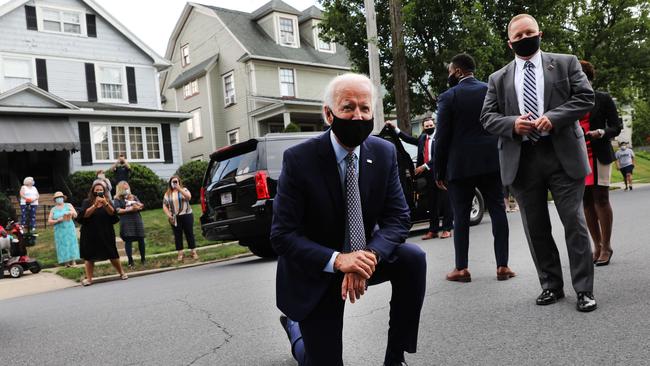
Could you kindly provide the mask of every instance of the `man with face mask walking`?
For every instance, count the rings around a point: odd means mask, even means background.
[[[436,183],[440,189],[448,190],[453,209],[455,234],[454,241],[456,263],[455,267],[445,278],[450,281],[471,282],[471,275],[468,268],[469,235],[470,217],[475,189],[479,189],[483,196],[491,219],[496,261],[496,276],[498,280],[508,280],[516,275],[508,267],[508,224],[504,206],[503,191],[499,171],[497,144],[497,137],[488,134],[483,128],[480,121],[480,115],[488,85],[473,77],[476,66],[473,58],[465,53],[454,56],[449,65],[449,89],[440,95],[437,100],[437,115],[438,127],[435,149],[435,166]]]
[[[409,135],[401,131],[396,125],[396,121],[387,121],[386,125],[393,129],[397,132],[400,139],[407,143],[418,147],[418,151],[416,163],[415,177],[422,177],[426,180],[427,202],[429,214],[429,231],[420,239],[427,240],[439,237],[443,239],[451,237],[451,232],[453,228],[453,220],[452,211],[448,196],[446,192],[441,190],[436,186],[434,177],[435,149],[435,130],[436,126],[432,117],[425,117],[422,122],[422,134],[417,138]],[[442,225],[439,223],[442,216]]]
[[[546,192],[550,191],[564,228],[573,286],[577,294],[577,310],[584,312],[595,310],[597,306],[593,293],[593,267],[591,246],[582,206],[585,177],[590,171],[583,131],[578,121],[594,106],[594,93],[576,57],[571,55],[555,54],[540,51],[541,32],[535,19],[526,13],[513,17],[508,26],[508,43],[516,55],[515,60],[490,76],[481,118],[484,129],[499,137],[498,145],[502,180],[505,185],[510,185],[519,205],[526,235],[543,291],[536,300],[537,305],[552,304],[564,297],[562,270],[558,251],[552,233]]]
[[[290,339],[293,354],[300,365],[342,365],[342,337],[344,305],[347,299],[354,304],[367,290],[367,286],[390,281],[392,288],[387,348],[384,357],[384,365],[404,365],[404,352],[416,352],[419,317],[424,297],[426,280],[426,260],[424,252],[418,247],[404,242],[410,229],[409,210],[399,181],[395,148],[391,143],[370,135],[373,125],[374,88],[369,78],[358,74],[345,74],[332,79],[324,94],[323,115],[332,128],[319,136],[289,149],[284,153],[282,169],[274,202],[271,235],[272,246],[279,256],[276,281],[277,306],[286,316],[281,316],[281,322]],[[351,355],[349,364],[358,364],[362,361]]]

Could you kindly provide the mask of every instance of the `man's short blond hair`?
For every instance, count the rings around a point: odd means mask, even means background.
[[[507,29],[508,38],[510,38],[510,30],[513,23],[519,20],[524,18],[528,18],[532,20],[535,24],[539,31],[539,25],[534,17],[528,14],[524,13],[516,15],[512,18],[508,24]]]

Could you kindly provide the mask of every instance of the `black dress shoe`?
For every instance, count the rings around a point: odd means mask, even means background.
[[[576,307],[578,311],[583,312],[589,312],[594,310],[598,307],[592,292],[577,292],[577,302]]]
[[[285,315],[281,315],[279,320],[289,340],[291,340],[291,339],[287,325],[288,321],[288,319]]]
[[[536,300],[536,305],[547,305],[555,303],[560,299],[566,297],[562,289],[545,289],[538,297]]]
[[[386,361],[388,362],[384,362],[384,366],[408,366],[408,364],[404,361],[394,361],[390,362]]]

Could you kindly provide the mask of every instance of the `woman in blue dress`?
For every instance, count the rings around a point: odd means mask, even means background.
[[[49,216],[48,223],[54,226],[54,237],[56,248],[58,263],[63,264],[67,267],[76,265],[76,261],[80,258],[79,248],[75,226],[73,220],[77,217],[77,213],[71,204],[65,202],[66,197],[60,191],[55,193],[53,197],[56,205],[51,209]]]

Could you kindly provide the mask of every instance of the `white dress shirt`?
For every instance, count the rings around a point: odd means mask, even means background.
[[[537,99],[538,103],[537,110],[538,117],[544,116],[544,73],[541,55],[541,51],[538,51],[529,61],[533,63],[534,67],[536,82]],[[514,80],[519,108],[521,115],[526,114],[525,110],[523,89],[524,87],[524,66],[527,61],[515,56],[515,73]],[[539,134],[545,136],[549,134],[548,132],[544,131]],[[528,138],[524,138],[525,141]]]
[[[428,138],[428,147],[429,157],[430,161],[433,156],[433,152],[432,150],[434,141],[435,141],[435,132],[431,135],[426,135]],[[396,125],[395,130],[398,135],[401,131]],[[429,170],[430,169],[428,165],[424,164],[425,169]]]

